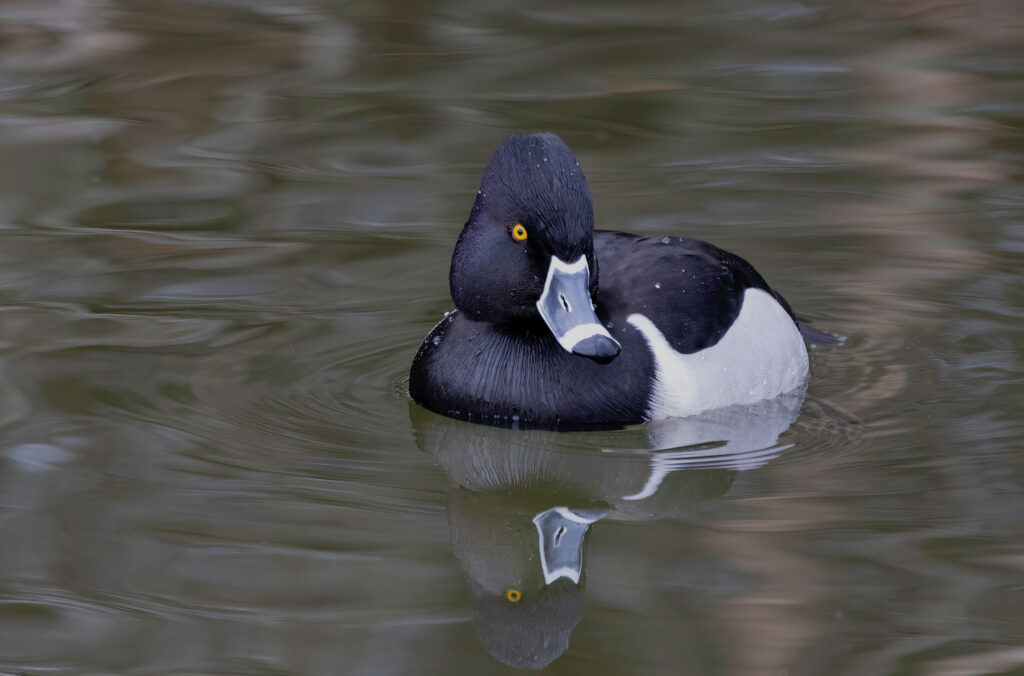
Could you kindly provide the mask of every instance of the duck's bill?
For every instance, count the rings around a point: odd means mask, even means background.
[[[552,256],[542,294],[536,305],[542,318],[558,342],[566,351],[604,363],[612,360],[621,352],[621,346],[608,332],[598,319],[594,311],[589,290],[589,268],[585,256],[580,256],[575,262],[567,263],[556,256]]]

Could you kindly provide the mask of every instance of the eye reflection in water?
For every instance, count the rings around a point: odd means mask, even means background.
[[[410,411],[418,445],[456,481],[447,508],[452,550],[471,591],[475,628],[486,649],[498,660],[513,667],[541,669],[568,650],[570,634],[582,618],[586,580],[585,556],[587,535],[601,519],[636,522],[681,516],[701,502],[726,494],[737,471],[758,468],[789,448],[778,439],[796,418],[806,395],[803,390],[752,406],[721,409],[694,418],[665,420],[615,431],[557,432],[498,428],[448,419],[411,404]]]

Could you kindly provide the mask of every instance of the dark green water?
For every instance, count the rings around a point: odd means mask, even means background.
[[[685,4],[263,1],[17,0],[0,9],[0,674],[516,674],[501,663],[543,653],[551,674],[965,674],[1024,673],[1024,16],[1017,2],[702,0]],[[573,147],[590,181],[599,227],[706,238],[749,259],[804,317],[849,337],[844,348],[814,349],[808,398],[730,417],[590,434],[513,433],[448,421],[412,407],[406,393],[407,368],[421,339],[448,309],[447,263],[490,151],[507,133],[554,130]],[[581,584],[542,582],[532,517],[558,505],[602,517],[583,531]],[[502,598],[514,586],[524,595],[514,607]]]

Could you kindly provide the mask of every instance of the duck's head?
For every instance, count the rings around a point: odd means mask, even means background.
[[[450,275],[451,294],[457,308],[474,320],[511,324],[543,320],[562,348],[569,352],[604,363],[616,357],[622,348],[599,321],[593,309],[592,298],[597,289],[598,275],[593,244],[593,206],[582,170],[568,146],[556,135],[546,133],[508,136],[499,146],[487,165],[469,218],[456,244]]]

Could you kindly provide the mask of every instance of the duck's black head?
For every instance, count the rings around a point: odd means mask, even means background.
[[[508,136],[499,146],[486,167],[469,219],[456,244],[450,275],[451,294],[457,308],[474,320],[508,324],[544,321],[565,350],[603,362],[617,357],[620,347],[599,322],[592,308],[592,294],[597,291],[598,275],[593,246],[593,206],[583,173],[570,148],[553,133]]]

